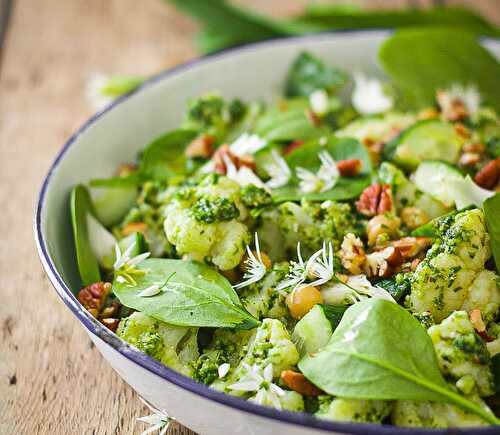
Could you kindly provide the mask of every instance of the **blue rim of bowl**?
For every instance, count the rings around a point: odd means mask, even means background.
[[[47,190],[53,174],[64,156],[78,138],[82,134],[105,114],[128,99],[159,81],[175,76],[200,65],[230,56],[234,53],[253,51],[265,47],[294,44],[303,41],[318,41],[344,34],[372,34],[376,36],[389,36],[393,31],[385,29],[375,29],[371,30],[344,30],[284,38],[278,38],[225,49],[216,53],[202,56],[162,72],[152,77],[136,89],[118,98],[106,107],[89,118],[67,141],[57,155],[44,179],[37,201],[34,219],[34,230],[38,253],[49,280],[62,300],[86,328],[90,332],[109,345],[127,359],[171,383],[197,395],[235,409],[285,423],[325,431],[364,435],[369,434],[381,435],[386,433],[416,435],[432,435],[456,433],[483,435],[497,433],[495,427],[473,428],[427,429],[405,428],[387,425],[335,422],[316,418],[310,414],[275,410],[275,409],[258,405],[238,397],[228,395],[210,388],[167,367],[129,345],[95,319],[78,301],[59,273],[48,251],[46,241],[42,232],[42,218]]]

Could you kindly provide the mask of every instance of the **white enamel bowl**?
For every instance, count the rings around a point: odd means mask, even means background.
[[[79,304],[74,295],[79,285],[70,225],[68,196],[74,184],[85,182],[92,178],[110,176],[120,162],[132,161],[139,150],[151,140],[162,133],[179,125],[187,99],[208,91],[217,90],[227,97],[240,97],[244,99],[270,99],[279,94],[290,62],[301,50],[309,50],[329,63],[350,71],[362,71],[371,75],[380,74],[376,64],[377,47],[389,34],[384,31],[345,32],[271,41],[230,50],[183,65],[163,73],[148,82],[138,90],[122,98],[86,122],[66,143],[54,162],[42,186],[35,216],[35,234],[40,257],[50,280],[64,302],[78,318],[101,353],[126,382],[155,407],[166,411],[180,422],[202,435],[274,435],[282,433],[293,435],[336,433],[362,434],[409,433],[413,434],[440,433],[445,431],[403,429],[385,426],[338,423],[319,420],[305,414],[282,412],[256,405],[241,399],[222,394],[177,373],[132,348],[98,322]],[[487,47],[500,57],[500,42],[486,41]],[[491,428],[464,431],[464,433],[499,433]]]

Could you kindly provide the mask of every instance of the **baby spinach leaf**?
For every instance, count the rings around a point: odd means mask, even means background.
[[[329,321],[332,327],[333,332],[337,328],[345,312],[349,306],[347,305],[332,305],[322,304],[321,306],[326,317]]]
[[[307,52],[301,52],[294,61],[290,68],[285,84],[285,95],[288,97],[308,96],[316,90],[323,89],[333,92],[345,84],[347,80],[347,75],[343,72],[333,67],[328,66],[318,58]]]
[[[158,180],[165,180],[171,177],[183,174],[185,170],[186,159],[184,153],[186,147],[196,136],[196,132],[192,130],[177,129],[169,132],[155,139],[144,149],[138,170],[142,177]]]
[[[409,280],[405,279],[398,281],[395,279],[384,279],[377,282],[377,286],[381,287],[389,292],[396,302],[401,302],[406,295],[410,292],[411,286]]]
[[[294,201],[305,199],[314,201],[331,200],[345,200],[355,198],[370,184],[372,167],[369,155],[365,147],[355,139],[349,138],[337,138],[330,136],[325,145],[320,145],[318,140],[314,140],[301,146],[291,153],[286,159],[287,163],[294,173],[297,167],[302,167],[317,173],[320,166],[320,161],[318,155],[320,151],[328,151],[335,161],[350,159],[359,159],[362,163],[362,167],[361,171],[357,176],[351,177],[340,177],[333,188],[325,192],[309,193],[305,193],[300,189],[298,178],[294,175],[289,185],[273,191],[273,199],[275,202]]]
[[[341,397],[371,400],[421,400],[451,403],[478,415],[491,424],[500,424],[499,420],[476,404],[451,390],[440,373],[432,342],[426,331],[412,315],[399,305],[380,299],[369,299],[351,306],[346,312],[326,347],[315,354],[304,357],[299,363],[300,370],[310,381],[329,394]]]
[[[402,93],[406,103],[417,108],[434,103],[436,89],[446,88],[453,84],[474,85],[478,87],[483,100],[500,110],[500,89],[498,85],[498,78],[500,74],[500,65],[493,55],[480,45],[474,35],[466,32],[452,29],[407,29],[399,31],[385,41],[379,52],[379,57],[382,67]]]
[[[113,291],[123,305],[145,313],[159,320],[176,325],[187,326],[212,327],[224,327],[242,329],[250,329],[258,326],[259,321],[250,315],[243,307],[236,293],[228,281],[214,269],[207,265],[198,262],[169,259],[147,259],[136,267],[145,273],[136,278],[137,285],[131,285],[127,283],[120,283],[115,279],[113,286]],[[139,296],[140,292],[153,285],[161,285],[166,282],[161,292],[154,296],[148,297]]]
[[[87,214],[93,213],[90,195],[87,189],[82,185],[76,185],[71,193],[70,200],[71,219],[75,246],[77,264],[81,279],[84,286],[100,281],[101,277],[98,261],[90,244],[87,222]]]
[[[500,274],[500,193],[497,193],[496,195],[486,200],[483,205],[485,220],[490,238],[490,244],[497,270]]]

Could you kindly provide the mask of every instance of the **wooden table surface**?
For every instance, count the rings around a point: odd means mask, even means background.
[[[31,226],[36,197],[43,178],[56,153],[68,137],[92,113],[85,96],[86,81],[92,72],[149,74],[188,60],[197,54],[191,40],[197,26],[160,0],[14,0],[9,26],[3,46],[0,68],[0,375],[0,434],[139,434],[145,427],[135,422],[136,417],[148,414],[136,395],[111,369],[94,348],[76,319],[57,297],[46,277],[37,257]],[[307,1],[275,0],[255,0],[245,2],[259,9],[280,16],[296,12]],[[472,4],[496,22],[500,22],[498,0],[469,0]],[[186,435],[193,433],[176,424],[168,434]],[[402,1],[370,1],[371,5],[403,5],[408,2]]]

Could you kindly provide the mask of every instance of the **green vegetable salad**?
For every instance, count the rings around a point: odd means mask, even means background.
[[[121,165],[112,178],[91,180],[89,184],[75,186],[70,201],[78,269],[83,283],[77,298],[97,319],[137,349],[179,372],[224,393],[277,409],[309,413],[321,419],[414,427],[439,427],[495,425],[500,423],[500,194],[499,64],[471,35],[437,30],[406,30],[395,34],[382,45],[378,58],[386,76],[381,80],[358,73],[351,74],[307,51],[297,55],[283,81],[283,94],[270,103],[227,98],[213,91],[187,102],[183,124],[146,145],[135,162]]]

